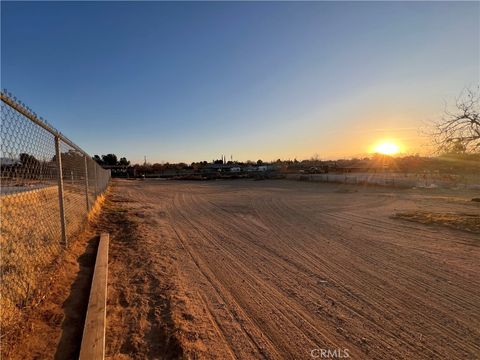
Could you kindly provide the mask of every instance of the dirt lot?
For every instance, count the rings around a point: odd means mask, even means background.
[[[475,228],[462,231],[434,223],[425,224],[395,217],[396,213],[420,212],[480,214],[480,204],[469,201],[473,194],[447,193],[436,190],[397,190],[326,184],[313,184],[290,181],[245,181],[183,182],[152,181],[117,181],[105,209],[101,226],[112,233],[108,307],[107,354],[112,359],[145,358],[305,358],[319,357],[321,349],[347,353],[354,359],[471,359],[480,357],[480,238]]]

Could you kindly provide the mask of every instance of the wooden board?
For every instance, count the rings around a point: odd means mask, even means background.
[[[103,360],[105,351],[105,337],[106,315],[107,286],[109,233],[102,233],[100,239],[90,293],[89,302],[85,322],[79,360]]]

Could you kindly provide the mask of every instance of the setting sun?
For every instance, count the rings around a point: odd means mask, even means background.
[[[386,155],[394,155],[400,152],[400,147],[396,143],[390,142],[383,142],[374,147],[374,152]]]

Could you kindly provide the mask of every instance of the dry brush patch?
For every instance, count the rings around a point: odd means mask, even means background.
[[[399,219],[431,225],[440,225],[469,232],[480,233],[480,215],[476,213],[437,212],[423,211],[420,210],[416,211],[398,212],[392,217]]]

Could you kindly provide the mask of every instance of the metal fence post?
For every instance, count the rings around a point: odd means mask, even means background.
[[[94,162],[94,186],[95,200],[98,195],[97,184],[97,164],[98,163]]]
[[[61,228],[61,236],[62,244],[66,246],[67,244],[66,224],[65,219],[64,198],[63,175],[62,166],[62,162],[60,150],[60,139],[58,135],[55,135],[55,146],[57,169],[58,186],[59,204],[59,208]]]
[[[90,208],[88,192],[88,160],[86,156],[84,154],[85,174],[85,190],[86,198],[87,214]]]

